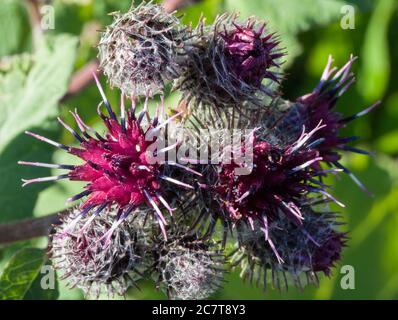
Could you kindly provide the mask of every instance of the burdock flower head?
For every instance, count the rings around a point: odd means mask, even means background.
[[[142,237],[142,227],[132,222],[131,217],[123,222],[112,235],[112,241],[107,245],[103,238],[112,227],[117,211],[113,208],[107,208],[92,221],[88,216],[82,218],[71,228],[71,224],[80,213],[79,208],[75,208],[62,217],[62,224],[57,229],[56,233],[52,235],[51,254],[54,267],[61,273],[61,279],[67,279],[69,287],[73,288],[77,286],[83,290],[85,295],[96,298],[102,293],[111,296],[118,294],[123,296],[131,285],[136,286],[136,281],[140,278],[145,267],[144,257],[146,244]]]
[[[341,253],[347,238],[345,233],[337,231],[338,222],[335,214],[327,212],[319,213],[314,211],[309,207],[301,208],[306,215],[302,225],[298,226],[287,219],[278,219],[269,224],[268,237],[272,240],[279,254],[275,255],[275,249],[267,243],[261,233],[254,233],[245,227],[241,229],[240,248],[233,257],[233,263],[241,263],[242,271],[241,276],[244,278],[255,279],[266,287],[269,280],[273,287],[278,289],[287,288],[290,280],[297,286],[301,288],[303,285],[302,281],[317,284],[319,279],[317,274],[321,272],[329,276],[333,267],[341,258]]]
[[[237,15],[230,15],[224,14],[216,19],[214,25],[206,27],[202,21],[193,33],[192,47],[188,52],[188,57],[185,61],[186,66],[181,76],[175,83],[175,88],[183,91],[183,99],[188,103],[192,100],[195,106],[203,105],[220,108],[233,107],[241,107],[244,102],[254,102],[259,103],[259,96],[260,92],[270,95],[274,94],[271,84],[280,80],[279,61],[283,54],[278,47],[279,41],[275,39],[275,34],[269,33],[264,24],[258,22],[252,18],[242,25],[237,22]],[[263,83],[263,79],[268,79],[268,83]]]
[[[341,129],[345,127],[351,121],[368,113],[381,103],[377,102],[366,109],[353,115],[346,117],[334,110],[339,98],[342,96],[355,80],[354,75],[350,70],[352,65],[356,58],[351,56],[348,62],[340,69],[332,66],[333,60],[330,56],[327,64],[320,81],[316,88],[312,92],[297,99],[297,102],[290,113],[294,116],[290,121],[290,126],[295,125],[298,114],[303,120],[305,126],[311,130],[321,121],[326,125],[313,136],[318,142],[314,147],[318,150],[323,161],[344,171],[350,175],[353,179],[362,189],[366,190],[354,175],[345,167],[340,162],[342,151],[348,151],[363,154],[369,154],[368,152],[348,145],[352,141],[357,140],[357,137],[345,136],[341,136]],[[287,116],[285,123],[289,121],[289,116]]]
[[[159,239],[154,239],[154,245],[152,250],[155,262],[154,267],[155,274],[158,278],[157,286],[166,292],[171,299],[184,300],[201,300],[207,298],[219,288],[223,280],[225,257],[216,249],[217,244],[213,241],[201,237],[195,232],[188,232],[182,229],[169,230],[169,238],[167,241]]]
[[[281,51],[277,50],[277,46],[279,45],[279,41],[275,39],[275,34],[264,34],[266,24],[264,23],[256,29],[257,22],[253,19],[249,19],[246,24],[241,26],[235,22],[231,23],[234,26],[219,33],[224,40],[224,51],[226,56],[226,60],[232,71],[239,80],[259,88],[263,79],[267,78],[276,82],[280,81],[279,74],[272,71],[272,67],[278,68],[281,64],[277,61],[284,55]]]
[[[264,234],[268,235],[268,224],[282,215],[297,225],[301,225],[305,219],[304,214],[301,209],[304,204],[313,201],[319,196],[321,201],[326,200],[334,200],[338,203],[325,189],[323,185],[315,178],[323,172],[314,168],[314,164],[322,160],[318,152],[311,147],[312,136],[324,126],[320,123],[312,132],[304,132],[294,143],[284,146],[270,142],[259,132],[252,132],[249,138],[240,146],[232,146],[233,155],[230,163],[221,162],[213,166],[215,173],[207,169],[203,176],[210,180],[200,185],[203,189],[204,198],[203,203],[207,203],[211,206],[219,206],[221,210],[215,208],[207,210],[212,218],[219,218],[227,226],[234,226],[243,223],[249,226],[253,231],[256,227],[260,227]],[[250,157],[247,149],[252,150],[252,161],[237,161],[238,157],[233,154],[237,153]],[[271,239],[266,236],[267,241],[273,246]]]
[[[32,183],[64,179],[69,179],[73,181],[84,181],[88,182],[84,191],[67,200],[72,201],[87,197],[80,206],[81,212],[76,219],[80,219],[90,212],[94,217],[108,206],[115,205],[119,212],[112,227],[107,235],[109,239],[113,231],[137,208],[143,205],[152,208],[165,238],[165,227],[167,223],[158,205],[162,205],[171,215],[172,209],[162,194],[162,189],[163,182],[168,182],[183,188],[193,188],[192,186],[166,175],[172,165],[192,171],[184,166],[155,157],[164,151],[177,147],[177,144],[160,149],[153,145],[163,136],[159,134],[178,114],[165,120],[163,100],[160,109],[158,105],[155,117],[149,122],[148,107],[148,97],[145,101],[143,109],[136,118],[135,111],[136,105],[133,97],[131,108],[126,114],[123,94],[121,98],[121,116],[119,122],[106,97],[96,77],[97,84],[104,101],[98,107],[98,114],[102,119],[108,131],[104,137],[84,123],[76,112],[72,114],[81,132],[79,134],[60,119],[57,119],[67,130],[71,132],[80,144],[80,148],[67,146],[30,132],[25,132],[33,137],[62,149],[84,161],[82,165],[60,165],[19,161],[20,164],[70,170],[69,173],[56,176],[24,180],[24,186]],[[100,109],[104,103],[110,117],[103,114]]]
[[[101,68],[107,76],[111,85],[118,87],[127,95],[151,95],[163,91],[165,81],[177,78],[179,71],[179,66],[177,58],[180,53],[187,35],[185,28],[181,26],[179,19],[172,14],[166,13],[161,6],[155,4],[142,2],[138,7],[133,7],[125,14],[115,13],[113,23],[107,27],[101,38],[99,45],[99,57]]]

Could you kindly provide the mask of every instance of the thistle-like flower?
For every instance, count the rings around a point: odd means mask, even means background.
[[[277,70],[280,65],[279,59],[284,55],[278,47],[279,41],[275,39],[275,35],[268,32],[265,28],[265,23],[261,24],[251,18],[243,25],[238,24],[236,15],[224,15],[218,17],[212,27],[205,27],[202,20],[193,33],[192,48],[186,52],[189,57],[185,60],[186,66],[181,76],[175,83],[175,88],[182,91],[184,101],[188,103],[192,100],[195,107],[201,104],[217,108],[240,107],[247,102],[259,103],[259,92],[269,95],[273,95],[270,85],[273,82],[279,82],[280,74]],[[264,79],[269,79],[268,84],[262,84]]]
[[[275,34],[264,34],[266,25],[264,22],[257,31],[255,27],[257,23],[254,19],[249,19],[246,24],[241,26],[234,22],[233,27],[220,33],[224,40],[224,49],[226,57],[226,61],[237,78],[246,83],[255,87],[260,87],[263,79],[267,78],[279,83],[280,78],[279,74],[272,71],[271,67],[279,68],[281,64],[277,61],[284,55],[281,51],[277,49],[279,41],[275,39]]]
[[[350,171],[340,163],[341,155],[341,151],[349,151],[362,154],[369,154],[368,152],[348,145],[349,143],[358,139],[358,137],[342,136],[340,134],[342,129],[350,122],[370,112],[381,103],[379,101],[362,111],[347,117],[333,110],[337,103],[338,99],[342,96],[355,80],[354,75],[350,70],[352,65],[356,58],[351,56],[348,62],[340,69],[332,66],[333,60],[330,56],[320,81],[312,93],[303,96],[297,99],[297,104],[295,104],[291,113],[294,117],[290,121],[290,127],[296,120],[298,115],[302,118],[306,127],[311,130],[321,121],[325,126],[314,135],[318,142],[315,148],[319,151],[320,155],[327,164],[338,168],[349,174],[352,179],[365,191],[367,190]],[[289,114],[284,122],[289,122]]]
[[[268,287],[266,282],[271,282],[272,286],[278,289],[287,288],[290,280],[298,287],[303,288],[303,280],[309,283],[318,284],[318,273],[321,272],[328,276],[331,274],[331,270],[340,259],[342,249],[345,245],[347,237],[345,233],[337,231],[338,222],[335,214],[327,212],[319,213],[314,211],[309,206],[301,209],[306,214],[302,225],[298,226],[287,219],[278,219],[269,224],[268,237],[271,238],[277,249],[278,255],[275,255],[275,249],[268,244],[262,233],[256,233],[244,226],[240,232],[239,250],[234,254],[233,263],[241,264],[242,270],[241,276],[246,279],[256,280],[263,283],[264,288]]]
[[[154,269],[155,273],[158,277],[157,286],[166,292],[170,299],[185,300],[200,300],[205,299],[216,292],[219,288],[223,280],[225,258],[220,251],[216,249],[216,243],[207,239],[201,238],[198,234],[181,229],[169,231],[169,240],[155,239],[152,251],[154,258]]]
[[[179,73],[178,57],[182,52],[188,33],[180,23],[179,19],[172,14],[166,13],[161,6],[155,4],[142,2],[138,7],[132,7],[126,14],[114,13],[114,22],[106,28],[102,35],[98,48],[99,52],[100,67],[108,78],[111,85],[120,88],[126,95],[152,95],[159,92],[163,92],[165,81],[171,80],[177,77]]]
[[[340,205],[344,206],[325,190],[325,186],[315,178],[325,171],[315,169],[315,164],[322,160],[317,150],[312,149],[312,139],[314,134],[324,126],[320,123],[317,127],[310,132],[302,132],[301,136],[293,143],[284,146],[269,142],[267,134],[258,130],[254,130],[241,146],[233,146],[227,151],[233,154],[230,162],[213,165],[213,171],[205,168],[203,174],[204,179],[201,183],[203,197],[201,201],[206,208],[202,217],[206,220],[210,216],[212,222],[211,227],[214,227],[216,220],[221,219],[225,227],[224,242],[226,241],[226,232],[229,227],[243,223],[249,225],[253,231],[256,227],[260,227],[271,247],[274,247],[271,238],[267,237],[269,224],[282,215],[297,225],[301,225],[306,218],[300,207],[306,204],[318,201],[334,201]],[[243,155],[247,157],[247,161],[236,161]],[[250,154],[252,150],[252,158],[249,162]],[[235,153],[241,154],[237,157]]]
[[[148,110],[148,96],[146,99],[143,109],[136,118],[135,113],[136,105],[133,97],[131,108],[126,114],[123,94],[121,98],[121,117],[119,122],[107,99],[97,78],[95,78],[103,100],[98,107],[98,114],[102,119],[108,131],[106,135],[102,136],[84,123],[76,112],[71,112],[81,132],[81,135],[58,118],[59,122],[75,137],[80,144],[80,148],[67,146],[30,132],[26,132],[28,135],[62,149],[84,161],[82,165],[62,165],[20,161],[19,164],[70,170],[68,174],[25,180],[23,186],[33,183],[65,179],[89,182],[83,191],[67,200],[72,202],[87,196],[81,206],[81,212],[76,219],[83,218],[89,211],[94,217],[108,206],[115,205],[119,211],[114,224],[107,235],[108,239],[119,224],[137,208],[145,204],[153,209],[164,236],[166,237],[165,227],[167,223],[158,204],[162,204],[171,215],[172,209],[162,194],[162,186],[165,181],[186,189],[194,188],[190,185],[166,175],[172,166],[193,172],[194,171],[174,162],[164,161],[155,157],[165,151],[177,147],[177,143],[163,148],[153,147],[157,140],[161,138],[160,131],[164,131],[166,126],[179,114],[164,120],[164,105],[162,100],[160,111],[158,106],[155,117],[145,125],[144,117],[149,119]],[[103,102],[110,117],[103,114],[100,109]]]
[[[116,294],[123,296],[130,286],[136,286],[136,282],[141,276],[145,268],[144,256],[147,244],[143,240],[142,227],[134,223],[131,217],[120,224],[112,235],[112,240],[108,245],[101,239],[112,227],[113,222],[117,214],[117,209],[108,207],[93,221],[87,216],[81,219],[71,228],[71,224],[80,213],[79,209],[75,208],[65,215],[61,217],[62,223],[57,229],[56,233],[52,235],[51,254],[54,267],[61,273],[61,279],[67,279],[69,287],[73,288],[77,286],[82,289],[85,295],[96,298],[102,293],[112,297]]]

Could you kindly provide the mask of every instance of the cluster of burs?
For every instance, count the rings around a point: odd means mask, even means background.
[[[367,153],[348,145],[356,138],[341,135],[340,129],[352,120],[371,111],[378,103],[360,112],[346,117],[334,110],[337,101],[355,79],[350,69],[354,56],[340,69],[335,67],[330,56],[320,82],[313,91],[292,101],[283,99],[280,85],[283,79],[281,66],[285,53],[276,34],[270,32],[266,24],[254,18],[244,20],[235,14],[222,14],[211,25],[201,19],[196,27],[183,25],[176,13],[166,13],[162,7],[152,3],[143,3],[125,13],[115,13],[113,23],[104,30],[98,45],[100,66],[110,85],[121,91],[120,113],[112,108],[97,78],[97,83],[101,97],[98,113],[104,123],[105,133],[97,132],[85,123],[76,112],[71,112],[76,124],[74,129],[59,119],[60,123],[77,138],[77,145],[67,146],[30,132],[31,136],[60,148],[82,160],[80,165],[45,164],[34,162],[19,163],[61,169],[69,172],[58,176],[24,180],[25,184],[62,179],[88,182],[81,193],[68,200],[81,202],[63,216],[51,238],[51,257],[59,275],[72,287],[79,287],[90,297],[125,295],[130,286],[138,286],[141,279],[149,279],[172,299],[205,299],[214,296],[225,281],[226,272],[237,269],[242,277],[258,285],[284,290],[290,284],[300,287],[318,283],[320,274],[330,275],[346,242],[346,234],[338,229],[341,223],[338,214],[329,209],[330,202],[345,206],[330,194],[324,179],[331,175],[348,174],[360,188],[366,190],[358,180],[341,162],[342,151]],[[204,161],[191,154],[176,160],[166,159],[160,163],[150,161],[148,134],[172,135],[177,129],[185,129],[177,142],[156,151],[156,155],[173,150],[177,152],[187,145],[197,145],[196,151],[207,150],[216,136],[222,152]],[[178,105],[165,108],[162,95],[171,89],[182,97]],[[251,154],[251,161],[237,161],[236,154]],[[239,134],[238,144],[228,148],[228,143]],[[156,101],[152,110],[150,98]],[[226,162],[227,152],[232,160]]]

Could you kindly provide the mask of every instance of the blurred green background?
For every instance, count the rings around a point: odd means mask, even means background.
[[[344,229],[350,231],[350,239],[342,259],[330,278],[321,277],[320,287],[308,287],[302,292],[291,287],[288,292],[280,293],[270,290],[265,293],[260,289],[244,283],[239,279],[239,271],[229,274],[224,288],[215,295],[214,299],[398,299],[398,74],[393,71],[398,70],[398,0],[343,1],[337,0],[192,0],[178,12],[184,13],[183,22],[196,24],[202,11],[208,22],[224,11],[240,11],[243,17],[254,15],[269,22],[270,27],[279,33],[288,53],[284,67],[287,76],[283,84],[283,91],[286,98],[292,99],[311,91],[321,76],[329,54],[334,56],[336,65],[343,66],[351,53],[360,57],[353,67],[358,80],[340,101],[337,109],[348,116],[359,111],[380,99],[384,102],[377,110],[353,123],[346,131],[362,137],[358,145],[375,152],[373,157],[346,154],[344,162],[375,195],[369,198],[345,175],[334,181],[334,193],[348,208],[340,209],[347,224]],[[54,119],[58,114],[70,120],[68,110],[78,108],[80,114],[93,126],[98,125],[94,110],[100,97],[93,83],[74,95],[65,97],[71,75],[95,59],[99,30],[112,21],[109,12],[129,9],[131,0],[63,0],[45,1],[23,0],[1,0],[0,10],[0,224],[26,218],[43,216],[64,209],[64,199],[79,190],[79,183],[42,184],[24,189],[20,188],[20,177],[49,176],[49,170],[30,169],[16,165],[16,161],[32,159],[44,162],[67,162],[65,154],[23,135],[23,131],[28,129],[67,143],[72,143],[70,136],[55,123]],[[40,291],[39,276],[30,287],[13,298],[36,299],[83,299],[80,290],[67,290],[61,281],[56,290]],[[0,247],[0,273],[18,250],[29,247],[45,248],[47,239],[42,238]],[[127,299],[164,299],[165,295],[152,289],[153,283],[141,283],[141,291],[131,290]],[[342,265],[352,265],[355,270],[355,290],[343,290],[340,285]],[[341,22],[350,7],[344,5],[352,5],[355,11],[355,29],[342,29]],[[166,103],[173,107],[178,100],[177,94],[169,94]],[[119,93],[106,90],[110,100],[116,102]],[[5,287],[4,279],[0,279],[0,298]],[[49,30],[40,30],[40,23]],[[34,250],[27,254],[38,254]]]

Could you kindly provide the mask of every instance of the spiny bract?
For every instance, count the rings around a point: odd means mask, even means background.
[[[180,71],[179,56],[182,52],[188,33],[174,14],[167,13],[158,5],[143,2],[137,7],[132,7],[126,14],[114,13],[114,22],[106,28],[102,35],[98,48],[99,52],[100,67],[108,78],[111,85],[120,88],[126,95],[152,95],[163,91],[166,82],[177,77]]]
[[[288,220],[279,218],[270,223],[266,235],[259,232],[254,233],[247,227],[243,227],[240,232],[239,247],[232,260],[236,264],[241,264],[242,268],[241,276],[263,284],[265,289],[269,284],[278,289],[287,288],[290,282],[301,288],[306,283],[318,284],[318,273],[322,271],[325,275],[330,276],[331,270],[340,259],[342,249],[346,242],[346,234],[336,231],[339,223],[335,214],[328,212],[315,212],[309,207],[303,207],[305,218],[301,227]],[[267,238],[272,240],[275,246],[266,243]]]
[[[154,241],[153,253],[155,262],[154,267],[155,273],[158,277],[158,286],[164,290],[171,299],[194,300],[206,299],[219,288],[223,279],[224,267],[225,260],[221,253],[217,250],[217,244],[210,240],[202,239],[199,234],[180,229],[169,231],[170,236],[167,241]]]
[[[77,286],[83,290],[86,296],[97,298],[102,292],[108,296],[119,295],[124,295],[129,287],[135,285],[137,279],[141,277],[141,272],[145,266],[143,256],[145,252],[146,244],[143,240],[141,228],[129,219],[120,224],[112,235],[112,241],[106,244],[103,238],[111,228],[117,212],[116,208],[108,207],[92,221],[90,216],[85,216],[72,226],[71,224],[79,213],[79,208],[74,208],[61,218],[63,222],[52,236],[51,253],[53,264],[60,273],[60,278],[68,280],[68,286],[72,288]]]
[[[193,32],[191,48],[187,44],[187,54],[188,58],[184,60],[185,64],[181,75],[175,82],[174,87],[182,92],[184,101],[191,105],[194,110],[201,105],[213,108],[224,109],[233,106],[239,108],[246,102],[261,104],[261,98],[265,95],[274,95],[275,89],[272,82],[278,83],[281,77],[277,70],[280,65],[279,59],[284,55],[278,47],[279,41],[275,39],[275,34],[271,34],[265,27],[265,23],[260,23],[253,19],[249,19],[241,26],[237,20],[237,15],[229,15],[225,14],[218,17],[213,25],[207,27],[202,20]],[[267,82],[263,83],[266,78]]]

